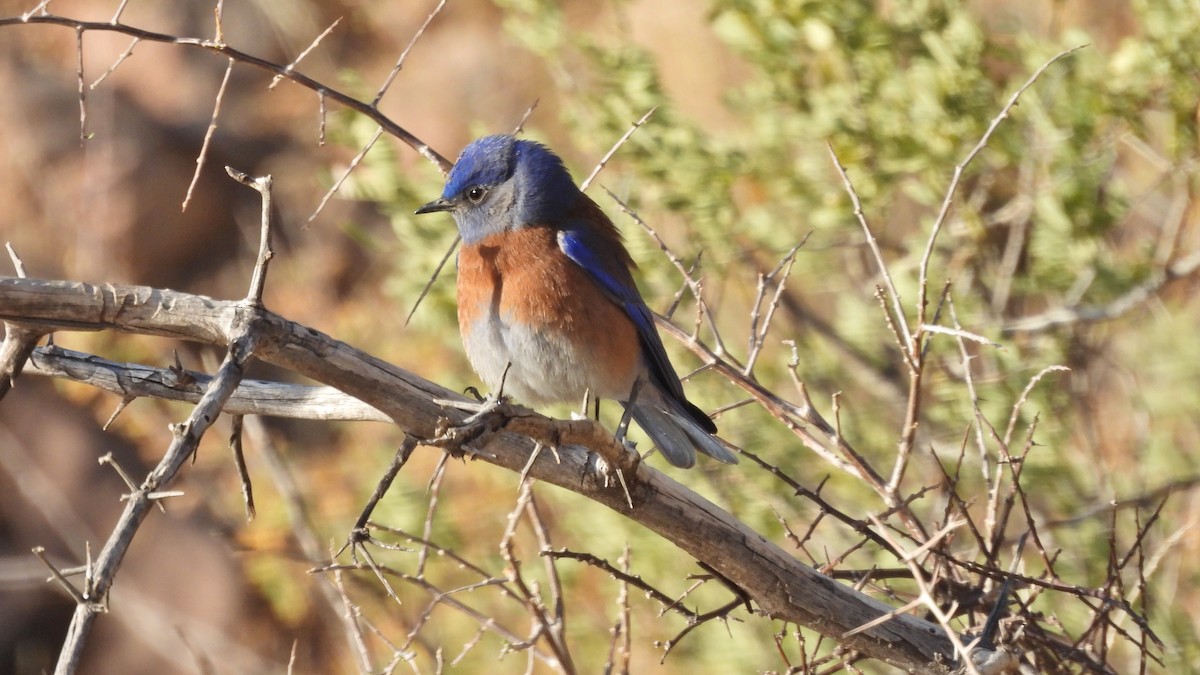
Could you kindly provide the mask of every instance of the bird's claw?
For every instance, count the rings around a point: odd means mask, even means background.
[[[461,458],[469,454],[480,454],[478,450],[466,447],[485,435],[501,429],[513,414],[512,405],[506,396],[495,397],[489,396],[478,402],[458,401],[438,401],[444,405],[473,413],[458,423],[452,423],[447,417],[439,420],[435,436],[427,441],[428,445],[439,447],[448,452],[452,457]]]
[[[498,413],[502,415],[511,402],[509,397],[503,395],[495,396],[489,395],[478,402],[475,412],[464,420],[459,426],[466,426],[476,424]]]
[[[600,483],[605,489],[619,485],[623,492],[628,506],[632,510],[635,506],[623,471],[618,467],[613,465],[598,453],[589,453],[589,464],[595,476],[599,478]],[[627,444],[625,449],[635,452]]]

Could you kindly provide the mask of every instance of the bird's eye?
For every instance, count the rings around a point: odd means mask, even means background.
[[[468,200],[474,204],[480,203],[483,199],[487,192],[485,188],[478,186],[468,189],[467,196]]]

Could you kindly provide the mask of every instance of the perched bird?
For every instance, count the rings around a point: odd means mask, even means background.
[[[419,208],[416,213],[451,212],[463,240],[458,257],[458,318],[465,349],[472,366],[485,383],[526,403],[581,402],[587,395],[620,401],[673,465],[686,468],[695,463],[695,448],[721,462],[736,463],[736,458],[714,435],[717,427],[707,415],[685,398],[682,385],[666,354],[651,313],[638,292],[631,273],[634,264],[616,227],[593,200],[578,189],[559,157],[539,143],[502,134],[477,139],[464,149],[451,171],[441,197]]]

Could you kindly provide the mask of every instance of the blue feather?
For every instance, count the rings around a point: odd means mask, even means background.
[[[608,296],[622,308],[634,324],[638,332],[653,380],[676,400],[682,403],[687,400],[679,378],[670,362],[654,324],[653,315],[642,299],[636,287],[612,274],[605,258],[597,252],[598,246],[588,244],[588,235],[584,229],[567,227],[559,235],[559,244],[564,253],[587,272],[600,286]]]
[[[615,277],[607,270],[603,260],[585,241],[585,236],[580,229],[565,229],[559,237],[560,246],[564,253],[593,277],[605,292],[622,306],[641,334],[654,333],[653,319],[636,288],[630,286]]]

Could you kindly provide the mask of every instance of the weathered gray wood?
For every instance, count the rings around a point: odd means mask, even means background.
[[[899,615],[880,625],[845,638],[841,635],[893,609],[813,570],[717,506],[649,466],[638,464],[637,475],[627,483],[635,507],[630,510],[620,486],[605,487],[595,478],[594,461],[582,448],[561,448],[557,462],[552,453],[541,453],[528,475],[585,496],[618,512],[660,535],[743,588],[766,615],[813,628],[861,653],[913,672],[946,673],[954,652],[941,627],[909,615]],[[382,411],[404,430],[422,439],[435,436],[440,421],[461,422],[467,413],[437,401],[462,400],[459,395],[314,330],[244,304],[143,287],[0,277],[0,320],[17,322],[34,329],[73,330],[115,330],[176,338],[227,347],[237,318],[251,312],[258,343],[255,356],[336,388]],[[535,445],[528,437],[502,431],[488,438],[479,458],[517,473],[523,470]]]
[[[38,347],[31,352],[25,369],[26,373],[72,380],[131,399],[143,397],[198,403],[212,376],[192,371],[181,372],[139,364],[114,362],[92,355],[56,347]],[[391,418],[373,407],[332,387],[303,385],[257,380],[243,380],[223,407],[225,413],[240,415],[259,415],[288,418],[331,421],[371,421],[391,423]]]

